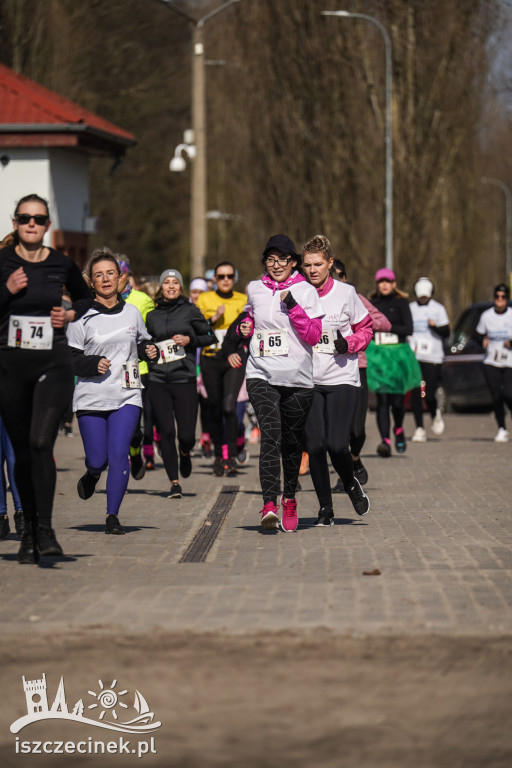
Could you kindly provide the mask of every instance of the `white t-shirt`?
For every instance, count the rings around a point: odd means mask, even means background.
[[[508,340],[512,340],[512,308],[508,306],[504,313],[500,314],[495,311],[494,307],[492,307],[483,312],[476,328],[476,332],[483,336],[487,335],[489,342],[486,351],[486,355],[484,360],[484,364],[491,365],[502,368],[505,367],[512,367],[512,350],[505,347],[504,342]]]
[[[99,313],[97,309],[93,307],[77,321],[69,324],[67,330],[68,345],[83,351],[87,355],[99,355],[111,360],[111,366],[106,374],[92,377],[78,377],[73,398],[73,411],[88,410],[107,411],[116,410],[127,404],[142,407],[141,389],[124,389],[122,366],[129,361],[137,364],[137,343],[145,339],[150,340],[150,336],[147,332],[140,311],[134,305],[126,303],[120,313],[114,314]]]
[[[361,322],[368,314],[354,287],[344,282],[334,281],[331,290],[323,296],[319,296],[322,307],[325,314],[322,320],[322,341],[314,347],[313,362],[313,376],[315,385],[324,385],[328,386],[346,384],[360,387],[360,380],[357,353],[341,355],[336,352],[331,344],[338,338],[337,331],[346,338],[353,334],[351,326]]]
[[[443,362],[444,356],[443,341],[430,327],[428,321],[430,319],[434,320],[436,326],[441,327],[449,324],[449,320],[445,309],[443,305],[436,301],[431,299],[428,304],[420,305],[415,301],[410,304],[410,308],[413,321],[413,335],[408,337],[408,341],[418,361],[439,364]]]
[[[281,301],[279,288],[274,292],[260,280],[250,282],[248,289],[248,304],[254,320],[255,329],[250,345],[250,351],[246,371],[246,379],[259,378],[267,380],[271,385],[309,388],[313,387],[312,347],[299,337],[290,320],[286,306]],[[311,319],[321,318],[324,313],[316,289],[304,280],[282,290],[289,290],[293,297]],[[285,330],[279,339],[279,345],[274,346],[271,331]],[[286,344],[288,350],[286,354],[270,354],[279,350]],[[265,335],[265,330],[271,333]]]

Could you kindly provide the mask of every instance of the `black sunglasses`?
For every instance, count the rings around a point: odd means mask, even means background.
[[[218,274],[216,275],[216,279],[222,280],[223,279],[230,279],[230,280],[234,279],[235,276],[234,273],[229,273],[231,274]]]
[[[35,224],[41,226],[46,225],[49,219],[48,215],[44,215],[40,214],[36,215],[32,215],[24,213],[16,215],[16,219],[18,223],[24,225],[28,224],[33,218],[35,223]]]
[[[495,295],[495,299],[496,298],[506,299],[507,297],[508,296],[504,293],[496,293]]]

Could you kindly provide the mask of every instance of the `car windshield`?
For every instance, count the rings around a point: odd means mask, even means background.
[[[485,305],[468,307],[463,313],[451,333],[448,345],[451,353],[463,352],[482,352],[481,344],[475,338],[476,327],[483,311],[492,305],[489,302],[489,305]]]

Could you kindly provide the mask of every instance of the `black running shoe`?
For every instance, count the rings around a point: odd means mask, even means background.
[[[10,528],[9,519],[7,515],[0,517],[0,540],[3,540],[7,538],[10,532]]]
[[[25,527],[25,521],[22,509],[14,512],[14,521],[16,533],[19,539],[21,539],[23,535]]]
[[[368,473],[366,469],[362,463],[360,459],[354,461],[353,464],[354,475],[358,480],[361,485],[367,484],[368,480]]]
[[[37,548],[42,556],[63,556],[63,551],[56,538],[54,530],[50,526],[42,525],[38,525],[36,534],[37,540]]]
[[[383,440],[377,447],[377,453],[382,457],[390,457],[391,455],[391,447],[389,443]]]
[[[106,523],[105,534],[120,535],[125,535],[125,529],[121,524],[117,515],[113,514],[108,514],[106,518]]]
[[[212,474],[215,476],[220,477],[224,475],[224,461],[222,457],[215,457],[213,467]]]
[[[20,547],[17,556],[18,562],[21,564],[36,564],[39,559],[39,554],[32,531],[29,533],[24,533],[22,538]]]
[[[227,477],[234,477],[238,475],[238,471],[237,466],[236,459],[230,458],[227,463],[225,467],[225,473]]]
[[[192,464],[191,459],[190,452],[184,453],[183,454],[180,449],[180,460],[179,465],[180,473],[183,478],[188,478],[192,471]]]
[[[96,477],[87,471],[79,480],[77,484],[77,490],[78,494],[81,499],[86,500],[90,498],[94,494],[96,485],[100,477]]]
[[[167,498],[181,498],[182,496],[182,489],[179,483],[175,482],[171,485],[170,493]]]
[[[346,492],[344,487],[343,482],[339,476],[336,485],[331,489],[333,494],[334,493],[342,493]]]
[[[142,480],[145,474],[145,467],[143,459],[139,448],[139,452],[134,455],[130,455],[130,469],[132,477],[136,480]]]
[[[364,493],[358,480],[354,477],[354,485],[346,491],[352,503],[354,509],[359,516],[363,516],[368,513],[370,506],[370,501],[367,495]]]
[[[398,435],[395,429],[395,446],[398,453],[404,453],[406,450],[406,440],[405,435],[403,429]]]
[[[334,525],[334,515],[333,511],[332,506],[325,506],[320,508],[317,519],[315,522],[315,527],[329,527]]]

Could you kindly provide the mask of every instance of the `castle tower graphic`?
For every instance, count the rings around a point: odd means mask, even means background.
[[[23,684],[26,697],[27,711],[29,715],[39,713],[48,712],[47,687],[45,673],[43,673],[43,678],[39,680],[26,681],[23,675]]]

